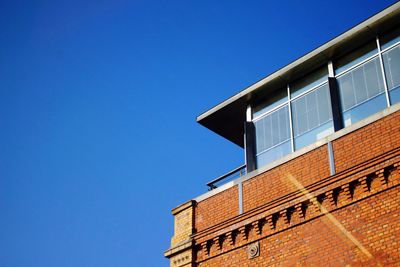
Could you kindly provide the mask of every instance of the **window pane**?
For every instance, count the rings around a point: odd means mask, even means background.
[[[387,107],[385,95],[382,93],[367,101],[360,105],[358,105],[348,110],[343,113],[343,117],[345,126],[346,127],[360,120],[376,113]]]
[[[390,99],[392,104],[399,103],[400,101],[400,87],[397,87],[397,88],[390,91]]]
[[[379,60],[378,58],[365,64],[363,69],[365,74],[365,78],[366,94],[367,98],[373,97],[374,96],[384,91],[383,79],[381,78],[382,76],[382,72]]]
[[[331,108],[322,108],[325,107],[331,107],[331,105],[329,89],[328,85],[326,85],[322,86],[327,88],[328,89],[320,88],[322,89],[316,91],[318,110],[319,119],[322,123],[323,122],[327,121],[332,118],[332,112]]]
[[[281,158],[291,152],[291,145],[290,141],[287,141],[266,151],[256,156],[257,168],[258,168]]]
[[[308,127],[311,129],[319,125],[318,117],[318,109],[317,111],[318,105],[316,99],[316,94],[315,92],[311,92],[304,96],[306,100],[307,110]]]
[[[282,107],[261,118],[254,122],[256,131],[256,153],[259,154],[290,139],[289,117],[288,110],[288,106],[286,105]]]
[[[304,134],[299,136],[294,140],[295,144],[295,149],[297,150],[313,143],[320,139],[321,139],[333,133],[334,133],[333,123],[332,120],[331,120],[324,124],[323,124],[316,128]]]
[[[264,138],[261,138],[266,134],[264,133],[265,125],[264,127],[265,121],[266,120],[263,120],[258,122],[254,125],[256,125],[255,129],[256,135],[256,151],[260,151],[264,150],[265,145],[266,146]]]
[[[398,28],[386,34],[379,38],[380,39],[381,49],[383,50],[389,47],[398,42],[400,42],[400,28]]]
[[[383,81],[381,72],[379,59],[376,57],[347,73],[337,78],[339,87],[341,103],[345,125],[346,126],[373,114],[385,108],[386,106],[384,91]]]
[[[365,80],[366,76],[364,70],[364,66],[358,68],[353,70],[350,75],[352,75],[353,81],[353,88],[357,88],[354,91],[356,104],[357,103],[364,101],[368,98],[367,94],[366,85],[367,85]]]
[[[295,97],[308,90],[327,80],[328,74],[328,72],[327,67],[323,67],[319,69],[305,76],[305,77],[298,81],[290,85],[291,97]]]
[[[355,65],[360,62],[377,53],[377,46],[375,41],[373,41],[354,51],[346,55],[335,62],[335,73],[338,74]]]
[[[281,140],[286,140],[290,138],[289,118],[289,116],[287,110],[283,109],[279,111],[279,128],[280,132]]]
[[[381,75],[379,59],[375,58],[352,70],[338,78],[339,89],[341,97],[341,101],[342,109],[345,111],[385,91],[384,90],[383,81]]]
[[[271,124],[272,142],[273,144],[277,144],[280,142],[279,129],[279,122],[278,115],[279,111],[275,112],[274,112],[270,115],[271,117]]]
[[[295,148],[297,149],[310,144],[332,133],[333,133],[333,127],[329,89],[327,84],[322,86],[293,101],[292,104],[293,127],[295,140]]]
[[[400,102],[400,45],[392,49],[391,49],[383,54],[383,58],[386,78],[387,83],[390,95],[391,102],[392,104]]]
[[[271,97],[267,98],[269,99],[265,101],[263,101],[259,104],[255,105],[256,106],[252,109],[253,113],[253,117],[256,117],[263,114],[285,102],[288,100],[287,90],[286,88],[282,88],[275,93],[273,93]]]
[[[293,125],[294,136],[296,136],[303,132],[307,131],[308,127],[308,122],[306,116],[307,109],[305,97],[301,97],[292,103]],[[293,115],[296,114],[296,116]]]
[[[344,111],[348,109],[356,104],[356,100],[355,93],[353,89],[353,76],[351,75],[344,75],[337,79],[339,88],[340,88],[341,98],[341,105]]]

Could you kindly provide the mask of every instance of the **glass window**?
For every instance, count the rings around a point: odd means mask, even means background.
[[[391,104],[394,104],[400,102],[400,45],[393,48],[382,54],[383,59],[386,78],[388,88],[390,96]]]
[[[350,125],[385,108],[386,106],[384,91],[383,81],[378,57],[375,58],[340,76],[337,79],[339,87],[340,97],[345,126]]]
[[[279,90],[274,94],[267,99],[269,100],[263,101],[252,109],[253,113],[253,118],[257,117],[265,113],[282,104],[286,102],[288,99],[287,88],[283,88]]]
[[[295,149],[298,149],[314,142],[334,132],[332,118],[330,95],[328,85],[325,84],[320,87],[298,98],[292,102],[293,125]]]
[[[254,122],[256,131],[256,153],[258,167],[271,162],[291,152],[290,137],[289,117],[288,110],[288,106],[286,105],[266,115],[259,119]]]
[[[290,153],[291,153],[291,144],[290,140],[283,143],[278,146],[272,148],[256,156],[256,160],[257,168],[261,167],[265,165],[281,158]]]
[[[317,70],[306,76],[300,80],[290,85],[291,97],[293,98],[299,95],[316,86],[327,80],[328,75],[328,71],[326,66]]]
[[[350,53],[341,58],[335,62],[335,73],[338,74],[357,64],[370,57],[378,52],[376,43],[377,42],[373,41]]]

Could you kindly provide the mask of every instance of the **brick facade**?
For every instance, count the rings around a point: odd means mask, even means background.
[[[400,199],[400,111],[396,111],[380,119],[332,140],[336,174],[330,175],[329,157],[327,145],[323,144],[304,154],[242,182],[243,190],[243,213],[239,215],[238,185],[233,186],[215,195],[203,199],[197,203],[190,202],[189,208],[193,215],[193,224],[185,224],[186,230],[175,230],[173,241],[178,242],[178,235],[183,232],[185,237],[179,241],[191,243],[185,249],[181,250],[175,246],[175,254],[166,254],[171,260],[171,266],[350,266],[400,266],[400,208],[398,204]],[[183,255],[190,250],[190,263],[174,264],[171,255]],[[248,247],[255,244],[259,246],[258,254],[253,258],[249,257]],[[179,220],[183,217],[175,215],[175,221]]]
[[[209,227],[225,221],[238,215],[239,211],[238,204],[238,187],[234,186],[218,194],[198,203],[195,209],[195,227],[197,231],[201,231]]]

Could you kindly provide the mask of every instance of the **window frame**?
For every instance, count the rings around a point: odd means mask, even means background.
[[[304,132],[300,135],[294,136],[293,106],[293,102],[306,95],[326,85],[328,86],[329,94],[331,117],[326,123],[332,120],[335,125],[335,116],[337,116],[343,120],[344,112],[348,111],[363,104],[364,103],[384,94],[386,98],[387,108],[393,105],[390,100],[390,94],[387,83],[387,78],[384,65],[383,54],[395,48],[400,46],[400,40],[382,50],[379,38],[390,32],[375,36],[376,52],[364,59],[337,73],[336,72],[334,63],[337,58],[331,58],[318,68],[327,68],[327,79],[321,82],[301,93],[292,97],[290,85],[296,82],[296,80],[290,81],[286,83],[286,100],[280,104],[254,117],[254,113],[251,111],[248,117],[248,121],[254,124],[265,117],[287,105],[287,110],[288,114],[290,135],[289,139],[276,144],[261,152],[254,151],[254,158],[256,162],[258,156],[286,142],[291,141],[291,153],[292,153],[303,148],[295,149],[295,138],[303,135],[317,128],[323,124],[317,126]],[[345,110],[340,107],[340,91],[337,79],[371,61],[377,59],[379,62],[377,67],[381,69],[380,75],[383,83],[384,91],[366,99]],[[332,134],[344,128],[348,127],[342,122],[340,127],[333,126],[333,132]],[[339,97],[339,105],[336,100],[333,99],[332,90],[336,91]],[[330,78],[336,83],[335,87],[331,85]],[[369,44],[366,42],[355,49],[359,49],[364,45]],[[249,104],[250,110],[254,107],[253,104]],[[334,105],[338,105],[338,107],[335,112]],[[254,133],[254,140],[256,140],[256,130]],[[313,72],[311,71],[305,74],[303,77]],[[305,146],[306,147],[315,143],[316,141]],[[284,85],[283,87],[278,90],[284,90]],[[262,166],[256,166],[256,168],[260,168]],[[274,161],[267,163],[268,164],[274,162]],[[318,70],[317,68],[312,71]]]

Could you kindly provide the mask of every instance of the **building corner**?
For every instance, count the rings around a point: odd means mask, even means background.
[[[171,213],[174,217],[174,234],[171,240],[171,244],[169,249],[164,252],[164,256],[170,260],[170,267],[190,267],[194,266],[193,247],[192,235],[194,232],[194,208],[197,201],[191,200],[173,209]]]

